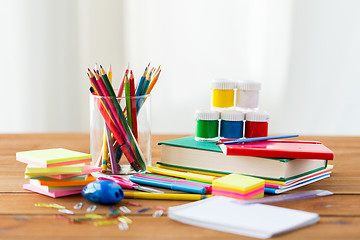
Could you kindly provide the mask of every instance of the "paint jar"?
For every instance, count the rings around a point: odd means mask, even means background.
[[[212,82],[212,110],[218,110],[220,111],[229,108],[233,108],[234,106],[235,94],[235,83],[233,80],[229,79],[214,79]]]
[[[219,113],[215,111],[211,110],[197,110],[195,114],[196,124],[196,129],[195,140],[198,141],[202,141],[211,142],[216,141],[218,140],[219,120]]]
[[[268,113],[264,111],[255,111],[253,112],[247,112],[245,115],[245,121],[246,119],[245,126],[245,134],[244,134],[246,138],[264,137],[268,136],[268,129],[269,113]]]
[[[261,83],[256,81],[237,81],[236,84],[237,91],[236,96],[236,107],[241,109],[248,110],[255,110],[258,108],[259,98],[259,92],[261,88]]]
[[[237,111],[224,111],[222,112],[221,113],[220,134],[221,139],[222,138],[229,139],[238,139],[243,137],[243,132],[244,118],[245,114],[243,112]]]
[[[147,166],[151,165],[151,95],[146,95],[134,97],[130,97],[131,102],[141,102],[142,104],[136,115],[136,130],[131,130],[127,133],[121,132],[117,129],[124,129],[123,127],[122,120],[118,121],[110,127],[108,126],[109,120],[109,115],[111,115],[110,119],[120,119],[116,116],[121,116],[115,111],[111,111],[111,108],[109,104],[113,99],[111,97],[95,96],[90,94],[90,151],[92,155],[92,165],[105,167],[105,174],[113,174],[113,171],[111,161],[111,155],[115,157],[116,174],[126,175],[141,172],[141,170],[136,171],[133,166],[129,163],[128,156],[131,162],[131,154],[127,154],[120,149],[128,149],[135,154],[135,146],[136,148],[136,159],[141,158],[145,164]],[[119,104],[121,109],[124,111],[126,107],[126,97],[120,97],[115,99]],[[110,148],[107,142],[108,139],[103,136],[111,132],[110,144],[114,147]],[[124,143],[118,144],[118,143],[117,139],[123,139]],[[114,136],[114,132],[122,136],[115,138]],[[104,154],[104,147],[106,147],[107,154]],[[127,114],[125,110],[124,118],[127,118]],[[104,115],[108,119],[104,122]],[[109,154],[112,149],[113,154]],[[135,141],[130,140],[135,138]],[[133,138],[129,137],[131,134]],[[114,123],[112,120],[110,122]]]

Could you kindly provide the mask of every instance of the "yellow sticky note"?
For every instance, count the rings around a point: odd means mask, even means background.
[[[213,189],[220,189],[230,191],[236,191],[242,193],[247,193],[247,192],[255,190],[259,188],[263,188],[266,182],[262,179],[243,175],[239,174],[229,174],[229,175],[219,178],[213,181]]]

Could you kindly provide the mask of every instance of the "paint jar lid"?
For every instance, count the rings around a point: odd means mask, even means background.
[[[221,118],[222,120],[231,121],[243,121],[245,116],[246,115],[242,112],[238,111],[225,111],[221,112]]]
[[[270,117],[269,113],[268,113],[265,111],[255,111],[253,112],[247,112],[245,116],[246,121],[261,122],[265,122],[269,121]]]
[[[236,83],[231,79],[221,78],[217,78],[219,79],[214,79],[212,82],[212,87],[213,89],[217,89],[226,90],[235,89],[236,85]]]
[[[250,91],[257,91],[261,89],[261,83],[256,81],[237,81],[236,85],[237,89],[241,90]]]
[[[198,120],[218,120],[219,118],[219,113],[215,111],[211,110],[197,110],[195,114],[195,119]]]

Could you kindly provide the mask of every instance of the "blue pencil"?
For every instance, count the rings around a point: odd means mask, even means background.
[[[276,139],[290,138],[295,137],[299,137],[299,135],[286,135],[282,136],[274,136],[266,137],[248,138],[241,139],[230,141],[218,142],[221,143],[225,144],[242,143],[253,142],[258,141],[262,141]]]

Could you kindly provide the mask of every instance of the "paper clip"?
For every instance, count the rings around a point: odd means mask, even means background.
[[[107,217],[112,218],[120,216],[123,214],[121,211],[115,211],[113,212],[112,212],[108,214],[106,214]]]
[[[72,208],[77,209],[81,209],[83,207],[83,203],[81,202],[78,203]]]
[[[58,209],[59,212],[67,214],[74,214],[74,212],[65,208],[66,209]]]
[[[119,208],[122,212],[127,213],[131,213],[131,210],[125,206],[122,206]]]
[[[91,205],[93,206],[88,207],[86,211],[89,212],[94,212],[96,210],[97,206],[95,205]]]
[[[113,225],[118,223],[118,221],[116,220],[106,220],[104,221],[99,221],[93,223],[95,224],[93,225],[98,226]]]
[[[93,221],[93,219],[91,218],[85,218],[87,217],[83,218],[79,217],[81,218],[71,218],[70,221],[73,222],[78,222],[89,221]]]
[[[95,219],[102,219],[105,217],[97,214],[86,214],[85,217]]]
[[[112,212],[118,211],[117,210],[115,206],[111,206],[110,208],[109,206],[109,210]]]
[[[157,212],[156,210],[152,216],[154,218],[161,217],[163,214],[163,210],[157,210]]]
[[[124,231],[129,229],[129,227],[127,223],[125,222],[121,222],[117,224],[119,225],[118,226],[120,230]]]
[[[150,210],[153,208],[151,207],[147,207],[149,208],[144,208],[140,209],[137,211],[135,212],[140,213],[145,212]]]
[[[125,216],[120,216],[122,217],[118,217],[118,221],[128,223],[126,224],[131,224],[133,221],[129,218]]]
[[[143,206],[141,204],[134,202],[133,202],[127,201],[129,202],[125,202],[132,206]]]
[[[166,211],[166,208],[165,208],[161,206],[154,206],[153,208],[157,210],[161,210]]]
[[[37,203],[34,205],[37,207],[41,207],[54,208],[61,209],[65,209],[65,207],[54,203],[53,204]]]
[[[70,217],[66,215],[60,214],[56,214],[57,219],[58,218],[65,219],[70,219]]]

